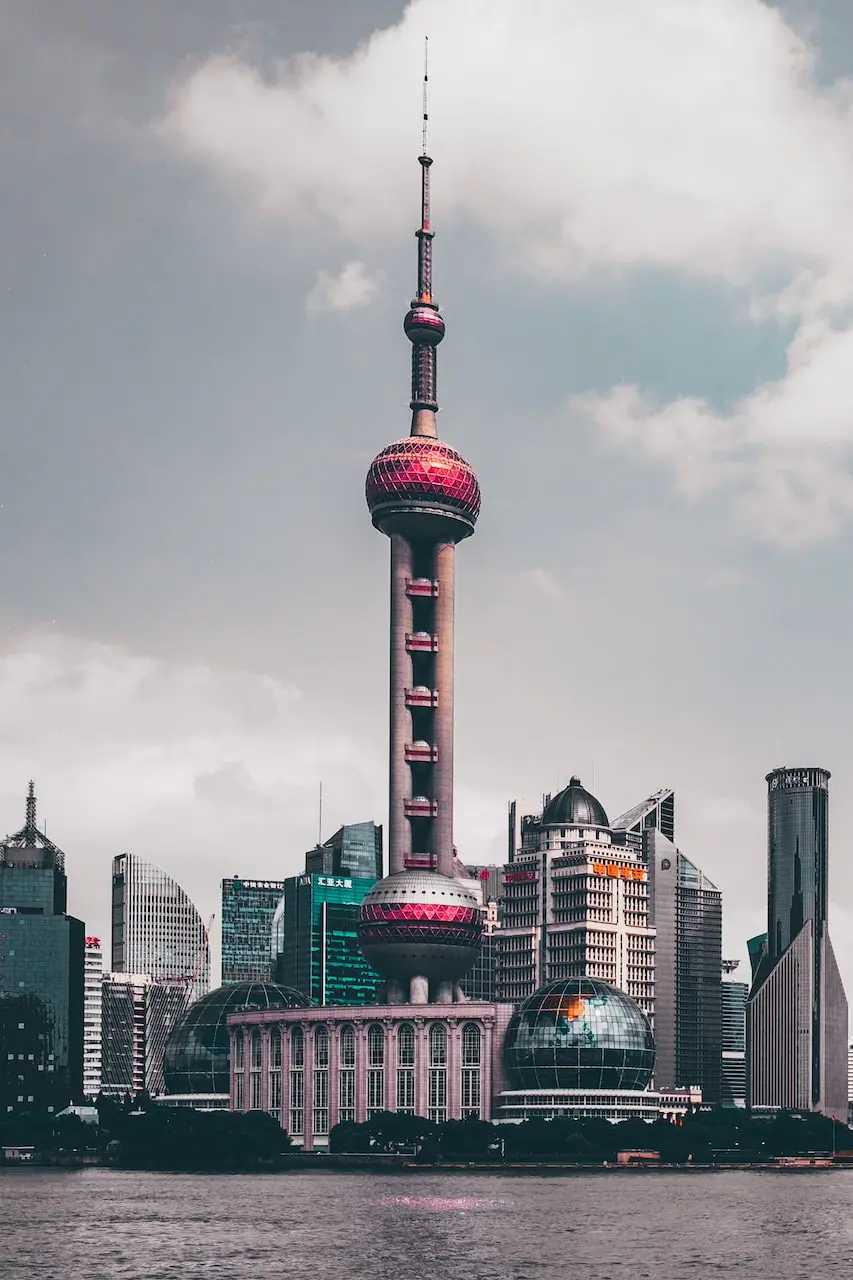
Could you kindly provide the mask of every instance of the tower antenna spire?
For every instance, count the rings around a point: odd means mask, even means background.
[[[410,435],[437,438],[436,415],[438,409],[437,394],[437,347],[444,336],[445,325],[433,296],[432,271],[432,240],[434,235],[430,215],[430,167],[433,162],[427,151],[429,114],[428,103],[428,38],[424,38],[424,55],[422,130],[422,152],[418,159],[421,169],[421,222],[416,234],[418,242],[418,268],[417,291],[404,322],[404,329],[412,344],[412,392],[410,404],[413,415]]]
[[[428,111],[428,36],[424,36],[424,64],[423,87],[423,126],[422,153],[425,157],[428,153],[428,122],[429,118]]]

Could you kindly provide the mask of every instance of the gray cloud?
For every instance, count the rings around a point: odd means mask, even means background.
[[[127,847],[155,859],[183,881],[205,911],[215,910],[219,876],[292,871],[316,836],[317,783],[323,778],[328,823],[384,816],[387,549],[363,509],[363,476],[374,452],[407,429],[408,351],[399,327],[412,289],[418,177],[418,6],[408,16],[411,60],[393,31],[364,48],[403,59],[370,89],[354,74],[342,95],[359,145],[346,154],[333,115],[320,171],[337,215],[288,218],[261,206],[257,175],[234,179],[159,128],[210,65],[255,69],[253,111],[281,92],[280,60],[304,51],[340,59],[403,17],[403,4],[151,4],[33,3],[4,5],[3,133],[0,370],[5,394],[0,470],[0,807],[5,828],[19,826],[27,777],[35,775],[51,836],[68,849],[73,907],[104,932],[111,856]],[[488,111],[503,48],[497,25],[478,28],[482,59],[438,39],[468,6],[433,5],[436,276],[449,334],[441,352],[442,432],[475,462],[485,490],[481,526],[459,555],[458,838],[464,857],[503,856],[506,798],[540,795],[577,770],[615,813],[663,784],[677,787],[679,841],[725,891],[727,946],[737,954],[764,915],[763,773],[784,758],[833,768],[833,902],[849,903],[853,883],[841,851],[853,811],[853,751],[839,707],[853,635],[843,497],[834,499],[835,541],[789,551],[742,536],[740,503],[762,495],[755,455],[772,458],[773,388],[794,432],[803,422],[824,436],[843,418],[824,337],[813,350],[816,384],[795,386],[785,358],[802,318],[769,309],[803,256],[843,281],[843,252],[833,231],[848,161],[783,196],[772,223],[781,274],[750,277],[755,185],[735,190],[745,146],[703,115],[693,118],[691,141],[709,160],[698,181],[712,221],[658,228],[648,205],[603,188],[584,144],[600,93],[568,121],[547,115],[568,80],[516,61],[504,110],[522,93],[542,121],[533,131],[522,111],[512,129]],[[760,56],[785,108],[766,125],[772,172],[813,173],[796,146],[839,136],[844,86],[823,98],[806,77],[794,88],[781,51],[809,55],[757,6],[706,3],[711,17],[750,23],[732,72],[738,105]],[[371,306],[308,318],[304,303],[318,277],[354,260],[385,273]],[[631,143],[639,171],[684,199],[685,168],[653,127]],[[571,399],[625,385],[641,388],[643,414],[622,414],[618,444]],[[818,27],[821,84],[853,69],[846,9]],[[567,198],[578,203],[572,243],[587,255],[585,275],[567,269],[559,226]],[[590,74],[607,87],[622,64],[588,44]],[[641,88],[665,78],[649,25]],[[544,44],[528,24],[513,52]],[[720,70],[691,45],[694,70]],[[459,113],[463,84],[480,122]],[[537,187],[549,204],[537,229]],[[540,229],[547,254],[530,252]]]

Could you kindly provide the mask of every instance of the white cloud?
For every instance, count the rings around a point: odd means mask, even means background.
[[[215,669],[200,664],[175,666],[103,644],[60,636],[33,635],[19,638],[0,655],[0,832],[22,826],[28,778],[36,779],[40,823],[66,852],[71,908],[103,934],[109,917],[110,859],[125,849],[149,858],[178,879],[205,915],[219,909],[219,880],[234,873],[274,878],[301,870],[304,852],[317,838],[319,780],[324,780],[325,835],[344,822],[385,819],[385,763],[353,736],[317,731],[312,710],[294,688],[262,674]],[[500,806],[475,789],[464,788],[460,803],[458,842],[469,861],[478,861],[500,823]]]
[[[853,361],[853,329],[838,329],[819,319],[804,323],[788,350],[788,370],[783,378],[763,385],[737,402],[729,414],[718,413],[708,401],[685,396],[664,406],[655,405],[635,387],[621,386],[606,393],[574,397],[572,406],[595,422],[607,441],[631,450],[672,471],[679,491],[691,499],[725,486],[731,493],[734,513],[743,524],[769,540],[784,545],[798,545],[833,535],[853,516],[853,418],[850,414],[847,384]]]
[[[177,86],[161,134],[242,187],[264,215],[323,221],[344,241],[364,243],[412,223],[420,41],[427,28],[431,37],[432,120],[440,225],[462,218],[487,230],[502,261],[530,274],[570,279],[582,271],[663,267],[744,290],[752,319],[793,318],[799,323],[785,378],[757,389],[727,414],[689,396],[658,406],[634,388],[620,387],[583,405],[608,438],[667,465],[680,492],[693,498],[720,489],[732,490],[735,519],[770,540],[793,545],[835,533],[853,514],[853,422],[847,410],[853,336],[845,314],[853,299],[853,81],[820,88],[813,77],[813,51],[765,0],[623,0],[540,0],[534,7],[500,0],[414,0],[397,25],[376,33],[347,59],[308,55],[280,63],[268,77],[238,58],[213,58]],[[338,294],[322,272],[315,287],[316,305],[342,306],[347,296],[365,300],[357,273]]]
[[[321,269],[317,274],[315,282],[306,299],[306,308],[309,313],[329,311],[347,311],[367,305],[376,293],[381,277],[381,272],[370,273],[362,261],[349,261],[335,275]]]
[[[432,117],[442,224],[461,214],[512,240],[525,264],[554,275],[596,266],[669,265],[739,283],[760,281],[765,271],[785,271],[784,286],[820,289],[829,265],[851,267],[848,230],[853,204],[853,164],[849,144],[852,96],[848,85],[824,94],[811,83],[812,54],[775,9],[759,0],[651,0],[638,7],[633,0],[541,0],[533,7],[500,0],[413,0],[398,25],[377,33],[347,59],[307,55],[280,63],[270,78],[237,58],[213,58],[176,87],[165,135],[242,185],[267,214],[324,218],[348,238],[362,239],[410,223],[413,198],[412,153],[417,143],[417,69],[424,30],[431,34]]]

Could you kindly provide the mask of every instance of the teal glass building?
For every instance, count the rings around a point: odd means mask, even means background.
[[[0,1115],[24,1113],[54,1114],[83,1096],[83,1033],[85,929],[82,922],[66,914],[67,887],[64,854],[37,829],[34,787],[30,782],[25,827],[0,843],[0,1072]]]
[[[304,874],[286,879],[283,893],[274,917],[271,942],[274,982],[293,988],[319,1004],[350,1005],[370,1004],[375,1001],[380,979],[364,958],[358,945],[357,926],[360,903],[377,878],[330,874]]]
[[[284,892],[286,882],[279,880],[248,880],[235,876],[230,879],[223,879],[221,887],[221,927],[222,985],[269,981],[271,974],[270,940],[273,917]]]

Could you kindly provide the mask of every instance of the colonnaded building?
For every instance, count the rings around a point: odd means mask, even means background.
[[[475,1117],[514,1120],[558,1115],[656,1118],[659,1098],[648,1090],[655,1058],[650,1020],[636,999],[597,976],[573,976],[526,992],[520,1006],[466,1000],[460,982],[478,959],[484,915],[470,877],[461,875],[453,844],[455,546],[473,534],[480,507],[480,486],[471,465],[437,436],[437,350],[446,329],[433,295],[429,190],[431,157],[420,155],[422,214],[418,231],[418,287],[403,327],[412,345],[411,431],[379,453],[367,473],[366,496],[373,524],[391,540],[390,665],[389,874],[370,887],[359,908],[358,939],[363,956],[383,981],[375,1005],[239,1009],[228,1015],[231,1108],[269,1111],[305,1150],[327,1145],[329,1132],[339,1122],[363,1122],[385,1110],[419,1114],[438,1122]],[[652,1001],[645,973],[651,953],[638,904],[626,924],[637,932],[638,972],[627,975],[642,1000]],[[629,886],[638,903],[646,888],[639,876]],[[608,840],[597,835],[602,854],[614,859]],[[589,825],[608,826],[593,816]]]

